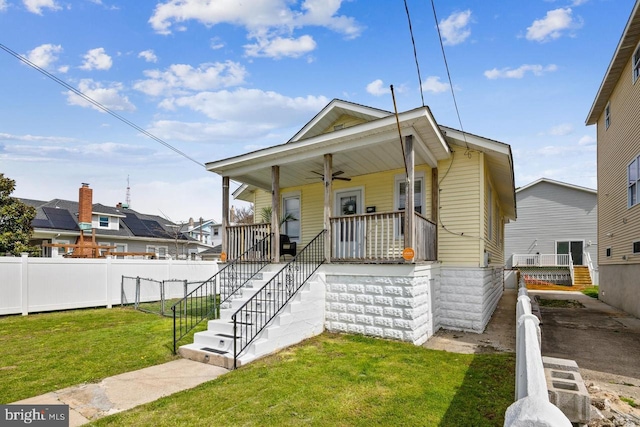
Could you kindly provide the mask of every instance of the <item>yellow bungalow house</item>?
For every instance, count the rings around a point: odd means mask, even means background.
[[[440,328],[483,332],[503,292],[504,224],[516,217],[513,165],[510,145],[438,125],[428,107],[421,107],[397,114],[336,99],[332,101],[286,143],[206,164],[208,170],[223,176],[223,251],[230,261],[260,252],[270,258],[258,288],[244,293],[240,304],[231,303],[233,327],[213,323],[209,332],[196,334],[196,342],[180,349],[184,356],[203,359],[193,351],[232,352],[241,363],[325,330],[349,332],[402,340],[422,344]],[[254,204],[256,224],[229,226],[229,180],[243,184],[232,196]],[[287,295],[285,303],[263,302],[279,292],[280,285]],[[262,224],[260,212],[271,212],[271,220]],[[288,304],[299,304],[298,308],[281,308]]]

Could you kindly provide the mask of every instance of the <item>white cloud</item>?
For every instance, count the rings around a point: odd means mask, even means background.
[[[63,74],[68,72],[70,67],[67,65],[62,66],[58,67],[58,71]]]
[[[315,49],[317,44],[310,35],[295,37],[291,34],[296,30],[308,26],[323,27],[342,34],[347,38],[354,38],[359,36],[363,30],[362,26],[356,22],[354,18],[337,14],[344,0],[305,0],[297,7],[298,3],[287,0],[263,0],[259,2],[239,2],[235,0],[166,0],[156,6],[153,14],[148,21],[156,32],[169,35],[174,30],[182,31],[186,30],[183,23],[187,21],[196,21],[207,26],[212,26],[224,23],[244,27],[248,33],[246,38],[256,41],[245,46],[247,56],[262,56],[275,58],[288,57],[299,57]],[[221,44],[218,40],[212,43],[212,48],[219,48]]]
[[[244,45],[247,56],[254,57],[268,57],[278,59],[285,57],[291,57],[296,58],[314,50],[316,47],[316,41],[309,35],[304,35],[298,38],[287,38],[277,37],[269,39],[267,38],[258,38],[257,43]]]
[[[558,67],[554,64],[544,66],[537,64],[525,64],[515,69],[509,68],[505,68],[499,69],[495,68],[484,72],[484,76],[489,79],[508,78],[514,78],[518,79],[523,78],[526,73],[529,72],[536,76],[541,76],[546,73],[556,71]]]
[[[579,28],[583,25],[581,22],[573,18],[571,8],[561,8],[549,11],[548,11],[544,19],[535,20],[531,26],[527,28],[526,38],[533,41],[544,42],[561,37],[565,31]]]
[[[572,5],[573,6],[579,6],[588,2],[588,0],[573,0]]]
[[[45,136],[33,135],[29,134],[23,135],[17,135],[5,133],[0,133],[0,140],[10,141],[31,142],[61,143],[62,142],[67,143],[76,141],[76,139],[67,137]]]
[[[265,0],[258,2],[239,2],[235,0],[169,0],[157,5],[154,12],[149,21],[154,30],[163,34],[169,34],[173,24],[193,20],[209,26],[225,23],[246,27],[250,31],[278,28],[294,29],[309,25],[326,27],[350,37],[357,37],[363,29],[353,18],[336,15],[343,0],[304,0],[299,10],[294,10],[291,6],[297,3],[286,0]]]
[[[160,103],[161,107],[170,110],[181,108],[187,108],[201,113],[213,120],[251,123],[251,126],[263,126],[264,128],[275,129],[293,125],[299,125],[325,107],[329,100],[322,96],[312,96],[291,98],[275,92],[240,88],[233,91],[201,92],[192,96],[184,96],[165,100]]]
[[[58,60],[57,54],[61,53],[63,49],[61,45],[43,44],[33,49],[26,54],[26,58],[33,63],[38,66],[44,69],[49,68],[52,64]]]
[[[577,143],[581,146],[591,146],[596,145],[597,139],[592,136],[588,135],[584,135],[586,136],[582,136]]]
[[[383,81],[381,79],[377,79],[370,83],[366,86],[366,91],[370,94],[376,96],[380,96],[388,94],[391,91],[388,87],[384,85]]]
[[[0,12],[1,12],[5,11],[8,7],[6,0],[0,0]]]
[[[568,123],[564,123],[553,127],[549,130],[549,134],[553,136],[565,136],[571,134],[574,130],[573,126]]]
[[[440,81],[440,77],[434,76],[429,76],[421,85],[423,92],[429,92],[434,94],[444,92],[449,90],[450,86],[448,83],[444,83]]]
[[[141,51],[138,55],[139,58],[144,58],[146,62],[151,62],[155,63],[159,60],[158,59],[156,55],[152,49],[148,49],[150,50]]]
[[[222,48],[226,45],[217,37],[215,37],[210,40],[210,48],[213,50],[217,50]]]
[[[471,31],[468,27],[471,22],[471,11],[469,10],[460,12],[456,12],[440,22],[439,26],[445,45],[456,45],[465,41],[470,36]]]
[[[23,0],[23,3],[29,12],[37,14],[42,16],[42,10],[46,8],[53,10],[59,10],[62,8],[53,0]]]
[[[101,83],[88,79],[82,79],[78,86],[78,90],[95,101],[112,110],[119,111],[134,111],[136,108],[129,100],[127,96],[121,94],[124,86],[120,83],[113,83],[105,88]],[[100,111],[101,109],[71,91],[66,91],[68,105],[75,105],[83,107],[90,107]]]
[[[247,72],[241,64],[231,61],[227,61],[222,63],[202,64],[197,68],[184,64],[173,64],[166,71],[154,70],[148,70],[144,72],[147,79],[136,82],[134,88],[148,95],[155,96],[167,96],[174,93],[183,94],[187,91],[194,91],[209,90],[239,85],[244,82]]]
[[[96,48],[88,51],[84,56],[85,61],[80,67],[81,69],[86,70],[109,70],[112,65],[112,60],[110,56],[106,54],[104,48]]]

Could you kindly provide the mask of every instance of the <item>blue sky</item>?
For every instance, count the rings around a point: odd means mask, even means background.
[[[421,106],[420,88],[438,123],[459,129],[430,0],[408,0],[422,80],[418,81],[403,0],[135,0],[0,0],[0,43],[202,163],[285,142],[334,97],[393,111],[389,85],[394,84],[399,111]],[[486,1],[436,0],[435,6],[464,131],[511,144],[514,155],[517,187],[543,177],[596,188],[595,128],[583,124],[633,6],[634,0],[567,0]],[[0,171],[18,182],[14,196],[47,200],[54,198],[76,199],[81,182],[91,183],[95,202],[111,205],[125,201],[127,180],[130,176],[132,208],[178,221],[201,217],[221,220],[220,178],[85,102],[0,49]]]

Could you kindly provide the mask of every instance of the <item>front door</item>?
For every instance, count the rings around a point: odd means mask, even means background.
[[[335,228],[333,237],[334,255],[339,258],[358,258],[364,256],[363,250],[364,230],[362,219],[359,215],[363,213],[362,204],[362,190],[336,191],[334,216],[340,217],[339,222]]]

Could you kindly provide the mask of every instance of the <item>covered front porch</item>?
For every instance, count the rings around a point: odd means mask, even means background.
[[[256,251],[276,262],[294,254],[291,244],[299,251],[320,232],[326,230],[324,249],[325,262],[373,263],[412,263],[437,260],[438,176],[438,161],[450,158],[451,150],[427,106],[396,115],[336,100],[330,104],[287,143],[229,159],[208,163],[206,168],[222,176],[222,251],[232,260],[269,235]],[[241,186],[232,194],[235,198],[253,203],[255,218],[260,218],[259,211],[264,208],[270,209],[270,220],[240,225],[230,223],[230,181],[240,182]],[[295,220],[290,221],[292,208]]]

